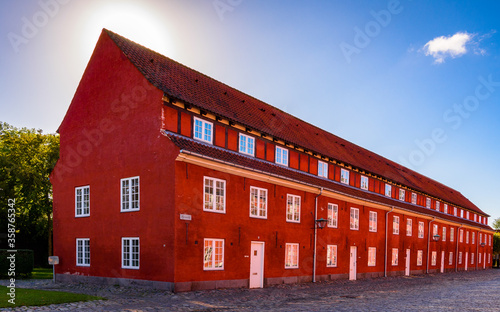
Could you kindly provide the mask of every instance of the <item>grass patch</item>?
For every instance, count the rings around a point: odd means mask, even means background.
[[[11,290],[4,286],[0,286],[0,304],[0,308],[24,306],[37,306],[55,304],[76,302],[83,301],[101,300],[105,298],[81,294],[69,293],[67,292],[51,291],[32,289],[28,289],[16,288],[15,297],[15,306],[7,301],[12,298],[6,294]]]
[[[52,279],[53,277],[53,269],[51,268],[34,268],[34,270],[33,270],[30,278],[33,279]]]

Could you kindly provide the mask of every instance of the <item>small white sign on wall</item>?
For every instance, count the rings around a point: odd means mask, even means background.
[[[192,221],[190,220],[192,220],[192,216],[188,214],[180,214],[180,220]]]

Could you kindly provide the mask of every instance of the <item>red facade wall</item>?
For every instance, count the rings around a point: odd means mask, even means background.
[[[176,154],[175,149],[166,137],[159,135],[162,124],[162,92],[150,85],[107,36],[102,35],[82,79],[66,116],[60,127],[60,158],[51,177],[54,193],[54,255],[59,256],[60,262],[55,268],[57,274],[71,274],[156,280],[172,280],[174,271],[172,249],[174,233],[161,230],[173,226],[173,187],[173,160]],[[139,175],[141,204],[139,212],[120,213],[120,179]],[[136,237],[140,237],[141,251],[141,266],[139,270],[121,269],[121,237]],[[90,185],[90,217],[75,217],[75,187]],[[91,267],[76,267],[76,238],[90,238]],[[176,122],[172,111],[166,114],[165,122]],[[158,257],[165,260],[160,263]]]

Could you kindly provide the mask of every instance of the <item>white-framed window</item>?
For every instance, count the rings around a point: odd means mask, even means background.
[[[450,227],[450,242],[453,242],[454,240],[454,228],[452,227]]]
[[[288,166],[288,151],[287,149],[276,146],[275,155],[275,161],[276,163],[284,166]]]
[[[338,205],[329,203],[328,206],[328,227],[337,228],[338,224]]]
[[[423,250],[418,250],[417,253],[417,266],[422,266],[423,260]]]
[[[469,231],[466,231],[466,244],[469,244]]]
[[[442,230],[442,241],[444,241],[445,243],[446,239],[447,231],[446,227],[443,227]]]
[[[362,175],[361,177],[361,181],[360,185],[361,189],[368,190],[369,186],[369,181],[368,177]]]
[[[296,195],[287,194],[287,210],[286,221],[289,222],[293,222],[300,223],[300,207],[301,197]]]
[[[477,242],[482,243],[482,233],[479,233],[479,241]],[[485,236],[486,238],[486,235]]]
[[[437,253],[436,251],[432,251],[431,256],[431,265],[434,266],[436,265],[437,259]]]
[[[286,243],[285,254],[285,268],[288,269],[294,269],[299,267],[299,260],[298,262],[299,256],[299,244],[295,243]]]
[[[470,219],[469,216],[470,216],[469,211],[466,211],[466,219]]]
[[[327,245],[327,267],[337,267],[337,245]]]
[[[412,193],[411,198],[411,203],[413,204],[417,204],[417,195],[416,193]]]
[[[392,187],[391,185],[386,183],[385,186],[385,196],[391,197],[392,195]]]
[[[470,233],[472,234],[471,240],[471,244],[475,244],[475,232]]]
[[[464,210],[462,209],[460,209],[460,217],[463,218],[464,216]]]
[[[342,168],[341,171],[341,183],[348,184],[349,184],[349,171],[345,169]]]
[[[482,254],[480,253],[478,253],[478,263],[481,264],[482,262]]]
[[[436,201],[435,205],[435,209],[438,211],[440,211],[440,202],[438,201]]]
[[[369,231],[372,232],[377,232],[377,212],[370,211],[369,214]]]
[[[240,153],[252,156],[256,155],[255,154],[255,138],[241,133],[239,135],[239,151]]]
[[[376,247],[369,247],[368,250],[368,266],[375,266],[376,264]]]
[[[487,236],[489,237],[489,246],[492,246],[492,235]]]
[[[396,248],[392,248],[392,266],[397,266],[398,264],[398,249]]]
[[[357,208],[351,208],[350,211],[350,229],[353,230],[359,230],[359,209]]]
[[[136,211],[140,210],[140,197],[139,176],[121,179],[121,212]]]
[[[90,215],[90,186],[86,185],[88,186],[76,187],[75,188],[75,217],[85,217]]]
[[[427,197],[426,200],[426,208],[429,208],[430,210],[431,206],[431,199]]]
[[[454,207],[454,216],[457,216],[457,207]]]
[[[194,138],[201,141],[211,144],[212,144],[213,140],[213,124],[210,122],[194,117]]]
[[[225,187],[227,181],[209,177],[204,177],[204,195],[203,210],[206,211],[221,213],[225,213],[225,192],[226,194]]]
[[[260,188],[254,187],[250,187],[250,217],[258,218],[267,219],[267,189]]]
[[[448,213],[448,206],[449,205],[445,204],[443,206],[443,211],[444,213]]]
[[[204,241],[204,257],[203,264],[204,270],[224,270],[224,239],[220,239],[206,238]]]
[[[459,242],[462,243],[463,243],[463,229],[460,229],[459,234]]]
[[[76,265],[79,266],[90,266],[90,239],[88,238],[77,238],[76,241]]]
[[[398,235],[399,235],[399,216],[393,216],[393,234]]]
[[[449,265],[453,265],[453,253],[451,250],[449,253]]]
[[[139,237],[122,237],[122,268],[129,269],[139,269],[140,253],[140,246]]]
[[[458,255],[458,263],[461,264],[462,264],[462,252],[459,252]]]
[[[418,238],[424,238],[424,222],[420,221],[419,220],[418,227]]]
[[[438,226],[437,224],[433,224],[433,230],[432,234],[433,236],[438,235]]]
[[[407,219],[406,228],[406,236],[412,236],[412,219],[407,218],[409,219]]]
[[[328,164],[326,162],[318,161],[318,176],[326,178],[328,177]]]
[[[473,215],[474,222],[477,222],[477,216],[474,212]]]
[[[471,256],[471,265],[473,265],[474,264],[475,254],[476,253],[472,253]]]
[[[403,189],[399,189],[399,200],[401,201],[405,201],[405,190]]]

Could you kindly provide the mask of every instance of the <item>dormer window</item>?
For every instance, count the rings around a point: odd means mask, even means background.
[[[368,190],[369,182],[368,177],[364,176],[361,176],[361,183],[360,185],[361,189]]]
[[[318,176],[326,178],[328,177],[328,164],[324,162],[320,161],[318,161]]]
[[[416,193],[412,193],[411,198],[412,205],[413,204],[417,204],[417,195]]]
[[[255,140],[253,137],[240,133],[239,136],[239,152],[247,155],[254,156],[255,144]]]
[[[210,122],[194,117],[194,138],[196,139],[207,143],[212,144],[213,140],[213,124]]]
[[[392,186],[389,184],[385,184],[385,196],[391,197],[392,195]]]
[[[426,208],[430,209],[431,207],[431,199],[430,198],[426,198]]]
[[[348,184],[349,184],[349,171],[345,169],[341,169],[341,183]]]
[[[276,150],[275,161],[276,163],[284,166],[288,166],[288,150],[280,147],[278,146],[276,146]]]
[[[401,189],[399,189],[399,200],[404,201],[405,201],[405,190]]]
[[[435,205],[435,209],[438,211],[440,211],[440,202],[438,201],[436,201]]]

